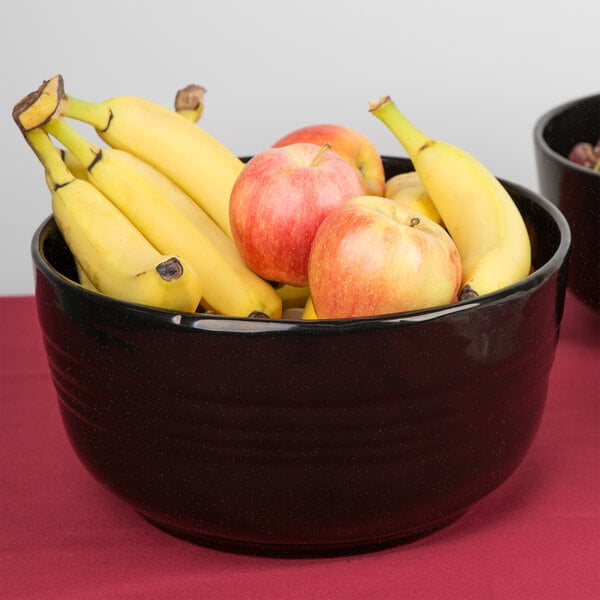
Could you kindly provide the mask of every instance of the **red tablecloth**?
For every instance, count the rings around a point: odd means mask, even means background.
[[[0,298],[1,567],[0,596],[11,600],[163,599],[320,599],[473,599],[582,600],[600,597],[600,318],[569,295],[542,425],[529,455],[511,478],[452,525],[412,544],[364,555],[322,559],[273,559],[231,554],[198,546],[160,532],[92,479],[73,454],[63,430],[41,340],[32,297]]]

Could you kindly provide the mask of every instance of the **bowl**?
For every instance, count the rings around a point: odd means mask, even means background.
[[[513,183],[503,182],[521,210],[532,238],[534,272],[522,281],[496,293],[434,309],[365,318],[315,321],[233,318],[204,314],[179,314],[118,301],[82,288],[77,282],[73,260],[52,217],[42,222],[32,241],[38,315],[64,427],[76,455],[95,478],[153,524],[167,532],[205,546],[267,556],[325,556],[365,552],[411,541],[451,523],[513,474],[529,450],[542,416],[564,305],[570,232],[562,213],[546,199]],[[412,168],[408,159],[384,156],[387,177]]]
[[[578,165],[567,158],[575,143],[583,141],[595,144],[600,138],[600,94],[570,101],[552,109],[539,118],[534,127],[534,146],[539,185],[542,194],[560,208],[570,225],[572,236],[572,242],[568,286],[581,301],[596,311],[600,311],[600,172]]]

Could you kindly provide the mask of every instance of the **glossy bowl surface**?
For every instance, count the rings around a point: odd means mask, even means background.
[[[575,164],[567,158],[572,147],[578,142],[582,141],[594,144],[600,139],[600,93],[565,103],[548,111],[536,123],[534,129],[534,144],[539,186],[542,194],[561,209],[570,225],[573,240],[568,284],[578,298],[596,311],[600,311],[600,172]]]
[[[313,556],[362,552],[409,541],[448,524],[506,480],[525,457],[541,419],[562,316],[570,233],[562,214],[548,201],[521,187],[505,182],[526,220],[532,240],[535,272],[520,283],[492,295],[436,309],[360,319],[311,321],[259,320],[173,313],[130,304],[89,292],[76,283],[73,260],[52,218],[41,224],[32,241],[38,313],[65,429],[78,458],[94,477],[159,528],[198,543],[234,551],[284,556]],[[411,169],[409,160],[385,157],[387,176]]]

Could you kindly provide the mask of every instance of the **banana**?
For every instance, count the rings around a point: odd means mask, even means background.
[[[282,303],[284,309],[304,307],[309,295],[309,290],[308,286],[293,286],[286,284],[274,289],[283,302]]]
[[[185,118],[193,122],[197,122],[200,118],[204,108],[203,98],[206,91],[203,87],[195,85],[190,85],[177,92],[174,107],[176,112]],[[287,309],[303,308],[309,293],[308,286],[300,287],[283,284],[274,289],[282,301],[282,316]]]
[[[202,114],[204,105],[203,98],[206,91],[203,87],[192,84],[178,91],[175,99],[174,108],[176,112],[185,118],[193,122],[197,122],[200,118]],[[276,292],[280,297],[282,301],[282,313],[287,310],[304,306],[309,294],[308,287],[298,287],[284,284],[275,288]]]
[[[409,122],[388,95],[369,103],[369,111],[382,122],[400,142],[407,152],[420,178],[456,245],[461,257],[463,276],[460,300],[493,292],[519,281],[530,273],[531,263],[531,251],[529,235],[522,217],[512,198],[494,175],[469,153],[453,145],[430,138]]]
[[[311,296],[309,296],[306,301],[303,312],[302,317],[303,320],[313,320],[318,319]]]
[[[80,285],[86,289],[91,291],[100,292],[94,285],[89,278],[83,268],[77,260],[76,263],[76,268]]]
[[[191,84],[179,90],[176,95],[175,99],[174,108],[176,112],[185,118],[195,123],[200,119],[204,108],[204,96],[206,89],[201,86]],[[275,288],[276,292],[281,299],[282,303],[282,316],[286,310],[295,308],[302,307],[308,296],[308,287],[298,287],[285,284]]]
[[[173,255],[161,255],[118,209],[103,194],[87,181],[74,177],[63,161],[59,149],[54,146],[47,133],[41,129],[35,128],[23,133],[46,170],[48,180],[52,186],[52,211],[57,224],[76,261],[96,290],[115,298],[136,303],[170,310],[192,312],[197,308],[201,298],[201,280],[187,262]]]
[[[189,120],[193,122],[197,122],[201,116],[204,107],[203,98],[206,89],[200,86],[189,85],[177,92],[174,107],[177,113]],[[303,307],[308,297],[309,292],[308,286],[300,287],[285,284],[275,288],[276,292],[282,301],[282,311],[292,308]]]
[[[78,282],[85,288],[91,291],[97,292],[99,291],[93,284],[87,275],[79,262],[75,259],[75,264],[78,277]],[[66,159],[68,153],[63,149],[61,149],[61,157],[66,166],[74,177],[83,179],[87,179],[87,176],[79,177],[78,174],[74,173]],[[47,170],[45,176],[46,183],[51,193],[53,193],[55,184]],[[73,164],[78,169],[83,166],[70,154],[69,162]]]
[[[61,149],[61,156],[67,167],[72,174],[76,177],[84,180],[88,178],[88,173],[86,168],[72,153],[65,149]]]
[[[64,93],[63,83],[51,86],[62,94],[58,101],[55,116],[60,114],[92,125],[100,137],[111,147],[127,151],[155,167],[180,187],[208,214],[230,238],[231,230],[229,222],[229,196],[234,183],[243,167],[242,161],[220,142],[189,119],[168,108],[147,99],[131,96],[119,96],[99,102],[86,101]]]
[[[176,112],[185,118],[193,122],[197,122],[201,117],[204,107],[203,97],[206,90],[201,86],[194,84],[190,84],[176,93],[175,104],[175,108]],[[63,148],[61,152],[62,157],[68,168],[76,177],[83,179],[87,179],[87,169],[71,152]],[[53,112],[46,109],[46,114]]]
[[[246,317],[252,315],[264,315],[279,319],[282,309],[282,301],[271,285],[246,267],[233,241],[175,184],[152,166],[128,152],[112,148],[102,148],[92,143],[67,123],[64,117],[53,117],[44,124],[44,129],[63,144],[86,167],[88,180],[110,200],[139,230],[155,248],[164,253],[172,252],[186,260],[200,277],[203,285],[202,305],[204,309],[224,315]]]
[[[442,221],[440,216],[418,175],[417,171],[411,171],[403,173],[397,174],[386,181],[384,192],[385,197],[404,204],[414,211],[424,215],[438,224],[442,225]]]

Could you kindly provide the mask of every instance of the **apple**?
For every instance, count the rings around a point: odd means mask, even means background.
[[[383,164],[381,157],[374,145],[366,136],[351,128],[334,124],[318,124],[300,128],[288,134],[276,142],[273,147],[281,147],[292,143],[305,142],[314,143],[320,146],[329,143],[332,149],[350,163],[355,169],[360,178],[363,185],[363,194],[384,196],[385,176]]]
[[[269,148],[257,154],[245,165],[233,186],[230,197],[230,221],[233,239],[246,265],[257,274],[267,280],[295,286],[306,286],[308,282],[308,259],[313,238],[323,219],[337,206],[349,199],[363,194],[363,189],[354,169],[327,145],[320,146],[310,143],[295,143],[283,147]]]
[[[452,239],[445,229],[430,219],[390,199],[373,196],[362,196],[350,200],[330,213],[323,221],[314,239],[309,259],[308,279],[312,300],[318,319],[357,317],[401,312],[448,304],[456,301],[460,287],[462,271],[460,257]]]

